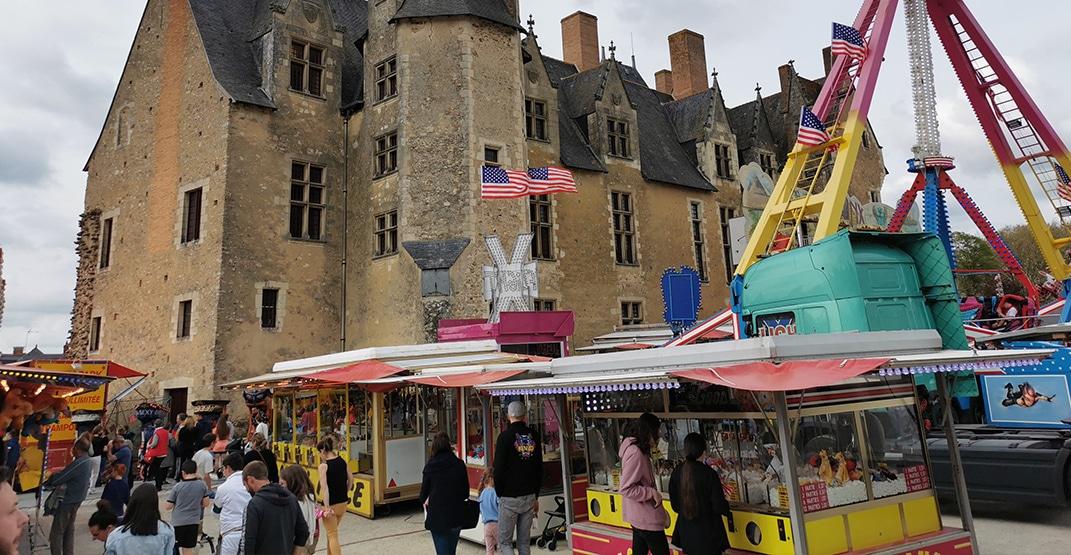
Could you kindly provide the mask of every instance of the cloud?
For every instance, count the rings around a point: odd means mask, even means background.
[[[47,152],[42,142],[36,137],[22,130],[10,129],[0,129],[0,182],[15,185],[31,185],[39,183],[48,173],[49,167]]]

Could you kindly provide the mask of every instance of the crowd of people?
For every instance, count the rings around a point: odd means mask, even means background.
[[[128,436],[85,434],[73,443],[71,463],[43,483],[50,496],[44,504],[46,514],[53,516],[48,542],[52,555],[72,555],[77,533],[74,520],[90,489],[97,453],[104,462],[99,483],[104,489],[88,524],[89,537],[104,544],[104,555],[192,555],[206,542],[221,555],[312,555],[324,529],[328,555],[342,554],[338,531],[355,484],[335,436],[326,434],[317,445],[320,456],[318,491],[304,467],[295,464],[280,469],[265,439],[270,435],[266,423],[260,420],[246,442],[235,450],[231,442],[219,453],[219,441],[234,434],[225,417],[210,429],[183,415],[174,426],[159,425],[145,433],[137,462]],[[467,471],[446,432],[439,432],[433,439],[419,496],[436,555],[455,555],[461,531],[482,522],[487,555],[530,554],[532,524],[539,510],[538,498],[543,478],[542,442],[538,432],[525,421],[527,406],[516,400],[507,406],[508,425],[497,437],[494,462],[481,481],[477,500],[470,500]],[[687,555],[719,555],[730,546],[721,519],[730,513],[717,472],[702,462],[708,445],[702,435],[692,432],[683,441],[685,459],[673,472],[669,486],[669,503],[679,517],[671,541]],[[628,426],[620,448],[622,515],[633,531],[632,554],[670,554],[666,533],[670,520],[654,478],[650,451],[657,444],[661,422],[656,416],[646,412]],[[0,555],[16,553],[29,518],[18,507],[9,467],[0,470]],[[204,534],[205,509],[211,507],[217,516],[220,530],[216,539]],[[176,479],[161,510],[160,488],[171,476]],[[135,463],[141,465],[140,484],[132,488]],[[190,430],[210,431],[193,440]]]

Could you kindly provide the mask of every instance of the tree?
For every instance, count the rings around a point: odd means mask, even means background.
[[[1001,270],[1005,268],[993,249],[984,238],[964,232],[953,232],[952,237],[953,247],[957,262],[957,268],[961,270]],[[957,287],[961,296],[988,296],[995,295],[997,291],[995,278],[995,274],[957,274]],[[1017,281],[1008,279],[1002,276],[1002,282],[1006,292],[1016,292],[1021,293],[1022,288]]]

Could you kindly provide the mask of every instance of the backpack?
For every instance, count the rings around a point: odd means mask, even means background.
[[[311,555],[315,552],[320,533],[320,522],[317,505],[309,499],[299,500],[298,503],[302,515],[305,519],[310,531],[309,538],[304,546],[297,546],[304,548],[309,555]]]

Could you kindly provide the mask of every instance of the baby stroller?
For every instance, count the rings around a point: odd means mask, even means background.
[[[556,550],[557,542],[566,538],[566,534],[567,522],[565,508],[565,501],[563,496],[555,496],[556,509],[549,511],[543,511],[548,517],[545,523],[544,528],[540,535],[536,541],[537,546],[541,548],[545,547],[551,551]]]

